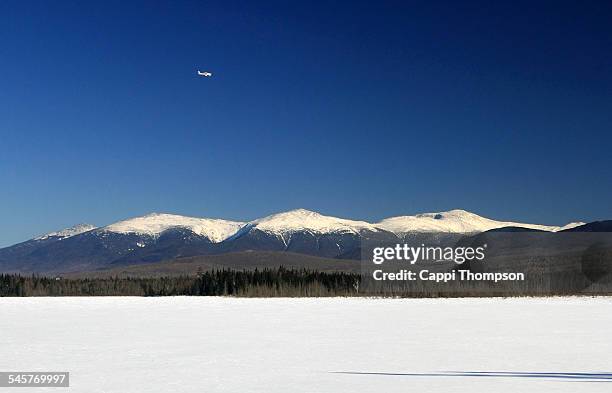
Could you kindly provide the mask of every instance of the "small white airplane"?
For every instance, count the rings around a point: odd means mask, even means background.
[[[210,77],[212,76],[212,73],[211,72],[207,72],[207,71],[202,72],[198,70],[197,73],[199,76]]]

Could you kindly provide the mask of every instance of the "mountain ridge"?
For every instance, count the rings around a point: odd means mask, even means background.
[[[586,224],[582,222],[571,222],[562,226],[523,223],[490,219],[468,211],[457,209],[447,211],[390,217],[373,223],[324,215],[314,211],[300,208],[270,215],[250,221],[236,221],[213,218],[204,218],[165,213],[152,213],[119,221],[99,228],[89,224],[81,224],[34,238],[41,239],[64,233],[62,237],[69,237],[91,230],[121,233],[131,233],[157,236],[166,230],[174,228],[187,228],[197,234],[206,236],[217,243],[238,234],[242,229],[255,228],[266,232],[289,233],[298,230],[308,230],[321,233],[332,232],[350,232],[357,233],[361,230],[369,230],[375,232],[381,229],[394,233],[424,232],[473,233],[504,227],[521,227],[554,232],[573,228]],[[70,230],[80,226],[90,228],[70,234]]]
[[[555,226],[523,223],[507,221],[499,221],[491,219],[460,209],[455,209],[446,212],[424,213],[411,216],[401,216],[391,217],[383,220],[378,223],[380,227],[395,233],[418,232],[430,232],[469,233],[482,232],[493,229],[505,227],[520,227],[554,232],[586,224],[583,222],[572,222],[562,226]]]
[[[393,242],[406,241],[421,243],[451,244],[463,236],[507,226],[544,230],[554,232],[564,228],[577,227],[578,223],[567,225],[563,227],[528,224],[492,220],[463,210],[394,217],[376,223],[335,217],[304,209],[295,209],[246,222],[207,218],[190,217],[164,213],[153,213],[116,222],[99,228],[86,224],[47,234],[15,245],[0,249],[0,272],[64,272],[88,270],[117,266],[152,263],[168,259],[248,251],[267,251],[290,252],[326,258],[359,259],[361,245],[363,241]]]

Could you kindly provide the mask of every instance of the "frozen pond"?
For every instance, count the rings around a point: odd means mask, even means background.
[[[91,392],[351,392],[609,392],[612,387],[612,320],[612,298],[500,299],[252,299],[188,297],[142,298],[0,298],[0,371],[69,371],[71,388],[55,388],[50,391]],[[32,387],[18,391],[36,391]]]

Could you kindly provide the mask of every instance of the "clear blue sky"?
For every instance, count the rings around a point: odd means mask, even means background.
[[[1,1],[0,10],[0,246],[83,221],[100,225],[153,211],[246,220],[299,206],[342,217],[376,220],[389,216],[461,208],[494,218],[560,224],[568,221],[612,218],[612,7],[610,1],[568,2],[369,2],[251,2]],[[197,68],[214,71],[214,78],[197,78]]]

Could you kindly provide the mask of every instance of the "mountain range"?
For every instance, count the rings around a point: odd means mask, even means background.
[[[582,222],[570,223],[562,227],[492,220],[464,210],[455,210],[389,218],[376,223],[338,218],[303,209],[299,209],[272,215],[248,222],[241,222],[218,219],[187,217],[178,215],[154,213],[121,221],[99,228],[92,225],[83,224],[34,238],[15,245],[0,249],[0,272],[39,273],[69,273],[114,268],[122,266],[153,263],[177,258],[247,252],[287,252],[287,255],[302,254],[324,258],[345,259],[359,259],[361,241],[368,240],[391,242],[402,240],[424,241],[450,245],[463,237],[501,228],[514,227],[551,232],[563,231],[582,226]]]

